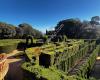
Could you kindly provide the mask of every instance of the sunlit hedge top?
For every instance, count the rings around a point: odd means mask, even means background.
[[[35,47],[26,49],[26,51],[25,51],[28,56],[29,57],[34,56],[38,56],[42,53],[43,53],[51,55],[55,54],[57,52],[64,52],[65,50],[73,52],[78,51],[79,47],[79,46],[84,44],[84,40],[68,40],[67,42],[63,42],[52,44],[54,43],[44,44],[43,46],[39,47]]]
[[[4,46],[11,45],[17,43],[18,43],[23,40],[18,39],[20,40],[14,39],[8,39],[6,40],[0,40],[0,46]]]

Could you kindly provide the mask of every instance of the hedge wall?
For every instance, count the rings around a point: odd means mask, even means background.
[[[16,49],[17,49],[18,43],[22,40],[17,40],[13,39],[15,40],[12,39],[10,40],[0,40],[0,53],[8,53]]]
[[[91,69],[92,69],[93,65],[95,62],[96,57],[98,52],[100,51],[99,46],[96,47],[95,40],[70,40],[72,41],[58,43],[52,44],[53,43],[46,45],[42,45],[44,46],[40,47],[42,50],[38,60],[39,62],[39,64],[32,65],[34,64],[30,63],[24,63],[22,66],[22,70],[23,68],[25,79],[23,80],[87,80],[83,77],[87,78]],[[27,50],[26,52],[30,59],[31,60],[32,60],[33,54],[36,52],[29,50],[29,53]],[[66,76],[65,74],[69,74],[71,76]],[[32,53],[32,55],[31,56],[28,54]]]
[[[41,67],[43,66],[34,65],[34,66],[29,63],[24,63],[22,66],[22,67],[24,74],[24,79],[22,80],[85,80],[87,79],[76,76],[69,76],[65,75],[65,73],[53,67],[47,68]]]
[[[17,45],[19,44],[15,43],[14,44],[4,45],[5,46],[0,46],[0,53],[8,53],[12,51],[17,49]]]
[[[89,74],[95,62],[97,56],[100,51],[100,46],[99,44],[96,48],[96,50],[95,48],[91,54],[87,54],[77,66],[75,66],[75,68],[68,74],[71,75],[77,75],[81,77],[87,77],[85,78],[89,77]]]
[[[54,66],[58,69],[63,71],[67,73],[69,71],[77,64],[77,62],[89,52],[93,50],[95,47],[95,41],[89,41],[85,40],[87,41],[81,40],[73,40],[66,42],[56,43],[56,45],[52,44],[44,45],[41,47],[41,51],[42,50],[40,55],[39,56],[39,60],[38,58],[39,62],[39,65],[41,65],[48,68],[51,66]],[[33,58],[35,52],[33,52],[34,50],[33,51],[29,50],[29,52],[27,51],[28,49],[26,51],[27,56],[30,56],[29,59],[32,60],[32,56]]]

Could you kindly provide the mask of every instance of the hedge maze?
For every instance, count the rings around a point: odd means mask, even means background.
[[[35,69],[39,69],[40,71],[39,72],[37,70],[36,74],[38,72],[38,75],[42,76],[42,78],[45,77],[44,75],[47,74],[46,77],[47,78],[43,79],[44,80],[72,80],[74,79],[69,79],[68,77],[76,75],[76,76],[84,78],[88,78],[89,76],[89,74],[95,62],[97,56],[100,51],[100,46],[96,44],[96,40],[85,40],[79,39],[81,40],[76,40],[72,39],[74,40],[66,40],[66,42],[57,42],[53,43],[45,44],[40,47],[37,47],[29,48],[25,51],[27,56],[28,56],[29,60],[28,65],[28,67],[25,62],[22,66],[22,67],[25,73],[28,72],[33,75],[34,73],[35,75],[35,71],[31,72],[33,71],[30,72],[30,71],[32,68],[33,70],[35,65]],[[53,74],[57,75],[57,71],[56,73],[55,70],[56,68],[56,72],[57,70],[59,75],[59,72],[61,72],[60,77],[59,79],[53,78],[55,79],[49,79],[47,76],[48,75],[49,75],[51,74],[47,71],[51,70],[49,69],[52,68],[52,74]],[[41,72],[41,70],[43,70],[45,70],[46,68],[46,72],[44,73]],[[68,75],[66,77],[62,76],[64,77],[61,79],[62,75]],[[37,79],[36,80],[43,80],[41,78]],[[78,79],[78,80],[82,80],[81,79]],[[27,73],[28,78],[29,77]],[[33,77],[36,78],[36,77],[37,76]],[[86,79],[82,79],[83,80],[84,80]],[[31,80],[30,78],[29,80]],[[77,80],[76,78],[75,80]],[[36,67],[37,66],[39,67]],[[42,69],[41,68],[42,66]]]
[[[100,47],[99,49],[100,46],[97,46],[92,52],[91,54],[89,53],[85,55],[86,56],[82,58],[81,62],[78,62],[80,63],[76,65],[72,70],[72,71],[69,72],[70,75],[77,75],[83,77],[87,77],[85,78],[89,77],[89,74],[95,62],[97,56],[99,52]]]

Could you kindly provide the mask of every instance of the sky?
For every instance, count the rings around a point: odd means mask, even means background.
[[[100,16],[100,0],[0,0],[0,21],[2,22],[6,22],[17,26],[19,24],[24,23],[28,23],[34,27],[32,28],[35,28],[43,32],[45,32],[46,29],[50,30],[51,29],[56,26],[59,21],[62,20],[70,18],[80,18],[82,20],[91,20],[89,19],[93,16]]]

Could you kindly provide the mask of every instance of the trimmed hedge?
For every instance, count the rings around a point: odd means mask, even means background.
[[[77,75],[81,77],[85,77],[85,78],[89,77],[89,74],[95,62],[95,61],[100,49],[100,45],[99,44],[96,48],[96,50],[95,48],[91,54],[87,54],[77,66],[68,74],[71,75]]]
[[[14,44],[10,44],[2,46],[0,46],[0,53],[8,53],[12,51],[17,49],[17,45],[19,44],[15,43]]]
[[[18,43],[22,40],[18,40],[14,39],[15,40],[11,39],[12,40],[9,39],[7,40],[0,40],[0,53],[8,53],[16,49],[17,49]]]
[[[95,41],[88,41],[87,39],[84,43],[84,40],[72,40],[67,42],[55,43],[58,45],[51,44],[51,43],[47,45],[43,45],[41,49],[42,51],[39,57],[39,64],[45,67],[49,68],[50,66],[54,66],[63,71],[67,73],[69,71],[75,66],[77,62],[89,52],[95,48]],[[28,49],[26,51],[27,56],[29,56],[29,59],[32,60],[32,57],[36,52],[33,51],[35,50],[31,51],[32,50],[27,51]],[[31,49],[36,49],[34,48],[28,48]]]
[[[46,45],[41,46],[43,47],[39,47],[43,50],[41,50],[41,54],[37,57],[39,57],[38,62],[39,60],[39,66],[36,62],[36,64],[30,63],[24,63],[22,66],[22,70],[23,68],[25,79],[23,80],[88,80],[83,78],[87,78],[89,73],[92,68],[94,63],[95,63],[95,61],[97,54],[100,50],[99,48],[100,46],[94,47],[96,46],[95,41],[96,40],[68,40],[65,42],[58,43],[52,44],[53,43]],[[29,48],[26,52],[27,56],[29,56],[29,58],[31,61],[32,63],[32,57],[34,56],[35,52],[32,48]],[[67,76],[64,74],[68,74],[72,76]],[[89,79],[90,80],[93,78]],[[80,64],[79,62],[80,60]]]
[[[1,40],[0,41],[0,53],[8,53],[16,49],[23,50],[25,50],[26,47],[35,46],[40,46],[44,43],[36,43],[36,40],[34,38],[33,41],[34,43],[32,45],[28,46],[26,46],[26,40],[24,39],[3,39]],[[30,43],[30,42],[29,41],[29,43]]]
[[[87,79],[76,76],[69,76],[65,75],[65,73],[53,67],[47,68],[41,67],[43,66],[34,65],[34,66],[29,63],[24,63],[22,66],[22,68],[24,72],[24,79],[22,80],[85,80]]]

